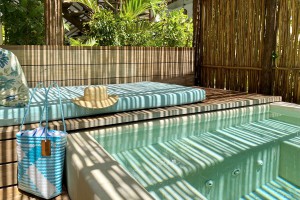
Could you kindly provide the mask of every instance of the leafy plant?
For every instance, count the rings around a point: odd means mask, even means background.
[[[71,26],[64,21],[63,25],[64,29],[65,30],[70,31]]]
[[[94,13],[91,21],[87,23],[88,27],[82,37],[79,41],[85,41],[89,38],[94,38],[97,44],[103,46],[169,46],[173,47],[188,46],[192,46],[193,28],[192,19],[188,18],[188,16],[184,14],[183,9],[168,12],[165,0],[127,0],[122,3],[119,12],[115,10],[106,9],[97,5],[97,0],[76,0],[90,7]],[[150,11],[150,9],[154,17],[149,20],[144,19],[140,16]],[[161,19],[157,22],[152,20],[157,16]]]
[[[112,11],[108,10],[102,9],[102,11],[94,14],[93,18],[88,24],[89,28],[83,37],[87,37],[86,36],[95,38],[98,44],[102,46],[145,46],[150,35],[150,31],[149,31],[151,27],[149,21],[134,19],[129,19],[125,17],[120,17],[119,15],[115,15]]]
[[[0,9],[2,13],[1,19],[2,25],[3,23],[5,33],[5,37],[4,44],[24,45],[35,44],[44,44],[44,7],[43,0],[21,0],[17,1],[11,0],[0,0]]]
[[[192,46],[193,36],[193,26],[192,19],[186,15],[185,16],[183,8],[179,10],[174,10],[168,13],[166,12],[162,12],[160,17],[160,21],[154,24],[152,28],[153,32],[153,38],[149,45],[162,46],[177,47],[181,47],[185,46],[190,47]]]
[[[86,36],[92,37],[96,40],[99,45],[103,46],[116,45],[120,45],[118,38],[117,31],[118,27],[117,25],[117,21],[112,11],[104,9],[101,9],[101,12],[96,12],[93,16],[92,20],[88,23],[89,29],[85,32]]]
[[[77,39],[71,38],[70,37],[70,42],[71,46],[93,46],[97,45],[97,42],[95,38],[89,38],[85,40],[84,41],[82,37]]]
[[[139,20],[135,19],[133,20],[129,20],[125,18],[120,18],[118,25],[119,29],[118,36],[120,43],[123,46],[147,46],[147,43],[150,38],[151,40],[151,24],[149,21],[143,20]]]
[[[129,20],[137,19],[139,16],[149,10],[155,11],[158,7],[159,5],[163,3],[163,0],[126,0],[125,3],[123,3],[120,9],[120,16],[121,18],[125,18]]]

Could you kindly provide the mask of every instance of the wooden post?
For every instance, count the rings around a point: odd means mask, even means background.
[[[276,53],[276,41],[278,22],[277,1],[278,0],[266,0],[265,3],[265,25],[265,31],[263,40],[264,44],[263,50],[262,55],[263,53],[262,68],[262,74],[260,88],[260,93],[265,94],[272,94],[272,90],[274,77],[273,70],[275,63],[273,57],[273,53]]]
[[[194,31],[193,42],[193,46],[195,50],[194,57],[194,67],[195,79],[194,81],[195,85],[202,85],[200,84],[201,74],[201,70],[203,55],[202,49],[201,48],[203,39],[202,36],[203,34],[201,33],[202,29],[201,30],[202,13],[202,0],[193,0],[193,19]]]
[[[45,28],[45,32],[46,36],[45,37],[45,41],[46,45],[63,45],[64,36],[62,14],[62,0],[45,0],[44,3],[44,8]]]

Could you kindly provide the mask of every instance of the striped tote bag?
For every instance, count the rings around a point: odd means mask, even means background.
[[[45,199],[50,199],[62,193],[62,180],[64,164],[66,141],[67,134],[62,107],[60,91],[57,84],[53,83],[47,89],[44,87],[45,100],[40,119],[40,124],[38,128],[31,130],[22,130],[24,122],[29,110],[32,98],[35,96],[38,87],[35,88],[32,93],[28,104],[20,127],[20,131],[16,134],[17,142],[18,174],[18,185],[19,189]],[[48,129],[48,94],[52,87],[57,87],[57,88],[62,120],[64,129],[63,131],[59,130],[52,130]],[[43,120],[45,114],[45,125],[42,124]]]

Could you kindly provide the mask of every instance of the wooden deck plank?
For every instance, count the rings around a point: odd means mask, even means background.
[[[17,163],[10,163],[8,164],[0,165],[0,188],[3,187],[17,184]]]
[[[34,196],[19,190],[18,190],[17,186],[11,186],[13,187],[9,187],[0,189],[0,199],[7,200],[38,200],[41,198],[34,197]],[[55,198],[53,199],[56,200],[70,200],[70,199],[65,189],[63,192],[63,193]]]
[[[12,162],[17,161],[16,146],[16,140],[3,140],[5,141],[0,141],[0,163],[8,163]]]

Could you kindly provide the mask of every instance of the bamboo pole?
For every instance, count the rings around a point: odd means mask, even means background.
[[[45,41],[46,45],[63,45],[64,37],[64,33],[62,15],[62,0],[45,0],[44,3],[44,9],[45,29]]]

